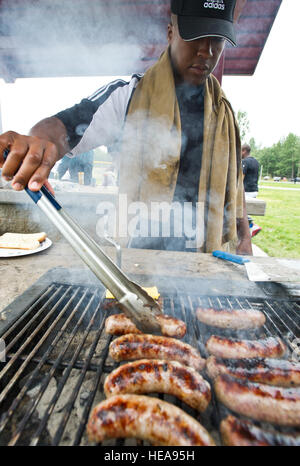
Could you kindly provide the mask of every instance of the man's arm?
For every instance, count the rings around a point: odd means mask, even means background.
[[[237,254],[248,255],[253,255],[251,240],[249,225],[247,213],[246,208],[245,193],[243,193],[243,218],[239,219],[237,219],[237,225],[238,243],[236,251]]]
[[[66,128],[63,122],[59,118],[53,117],[46,118],[42,120],[33,126],[29,132],[29,135],[37,137],[41,139],[45,139],[55,144],[57,148],[58,152],[58,160],[64,156],[70,149],[68,141],[68,137]]]
[[[77,133],[77,127],[87,128],[92,120],[93,116],[102,100],[96,99],[92,101],[88,99],[83,99],[80,103],[60,112],[56,115],[44,119],[34,125],[27,136],[10,131],[0,135],[0,167],[3,166],[2,171],[2,176],[8,180],[12,180],[12,187],[16,190],[21,190],[28,184],[29,188],[35,191],[41,188],[46,182],[51,170],[57,161],[70,151],[69,140],[72,148],[80,141],[84,131]],[[10,151],[6,161],[4,163],[3,152],[7,147]]]
[[[21,190],[27,185],[34,191],[39,190],[46,181],[52,168],[60,158],[79,144],[84,133],[91,123],[99,107],[103,105],[104,110],[95,124],[97,129],[92,128],[93,135],[97,134],[98,139],[87,144],[94,147],[103,144],[109,146],[119,137],[118,131],[122,128],[129,99],[139,80],[135,77],[128,83],[122,80],[118,80],[99,89],[89,99],[83,99],[80,103],[73,106],[39,122],[30,131],[29,136],[24,136],[12,131],[0,135],[0,167],[2,167],[2,176],[12,181],[12,187],[16,190]],[[10,151],[5,163],[3,152],[7,147]],[[83,148],[82,153],[91,148]]]
[[[21,135],[12,131],[8,131],[0,136],[0,168],[2,165],[2,176],[8,180],[12,180],[12,187],[16,190],[22,190],[28,184],[29,188],[35,191],[40,189],[47,179],[53,166],[69,149],[67,134],[64,124],[57,117],[51,117],[40,121],[30,130],[29,136]],[[10,149],[6,161],[4,161],[3,153],[6,148]]]

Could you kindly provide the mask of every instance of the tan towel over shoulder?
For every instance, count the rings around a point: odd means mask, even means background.
[[[174,78],[167,48],[156,64],[148,69],[136,88],[130,103],[124,129],[122,152],[120,158],[120,193],[127,194],[127,202],[141,201],[150,206],[151,201],[165,201],[171,203],[173,199],[179,167],[181,142],[181,126],[179,108],[176,96]],[[198,202],[204,202],[205,219],[204,244],[200,251],[207,252],[221,248],[223,244],[237,239],[236,219],[243,217],[243,190],[240,139],[238,127],[232,109],[215,77],[211,75],[206,82],[204,106],[204,138]]]

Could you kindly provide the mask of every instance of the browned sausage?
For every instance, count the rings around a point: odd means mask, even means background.
[[[284,386],[287,387],[300,385],[300,363],[292,362],[281,359],[262,358],[244,359],[228,359],[216,358],[215,356],[211,356],[207,359],[206,368],[209,375],[213,379],[223,372],[233,376],[255,382],[264,383],[270,385]]]
[[[141,334],[142,333],[136,326],[125,314],[121,313],[122,314],[115,314],[108,317],[105,322],[105,329],[107,333],[114,335],[122,335],[126,334],[131,333]],[[158,315],[156,318],[161,326],[161,330],[163,335],[176,338],[183,338],[186,332],[186,324],[182,321],[173,317],[165,315]]]
[[[264,421],[287,426],[300,426],[300,388],[285,388],[250,382],[235,378],[226,374],[221,374],[215,380],[214,386],[217,398],[226,406],[235,412],[252,418],[256,420]]]
[[[240,329],[258,328],[264,325],[266,319],[264,314],[260,311],[251,309],[220,309],[207,308],[209,309],[201,308],[196,308],[196,315],[198,320],[207,325],[213,326],[221,328]]]
[[[128,334],[117,338],[109,345],[109,355],[116,361],[143,359],[155,359],[174,360],[198,370],[202,370],[205,365],[205,359],[202,358],[197,350],[190,345],[181,341],[172,338],[160,336],[144,334],[140,335],[136,334]]]
[[[131,394],[129,395],[117,395],[107,399],[96,406],[93,410],[88,421],[87,430],[88,436],[90,441],[101,442],[106,439],[115,438],[122,438],[126,437],[146,440],[156,445],[167,446],[216,446],[210,435],[203,426],[192,417],[179,408],[169,403],[156,398]]]
[[[122,365],[109,374],[106,379],[104,385],[104,390],[106,397],[126,393],[142,394],[145,393],[163,393],[175,396],[193,408],[199,411],[204,411],[207,407],[211,398],[211,391],[209,383],[193,368],[189,368],[175,361],[157,360],[152,360],[144,359]]]
[[[231,338],[213,335],[207,340],[206,347],[208,353],[221,358],[255,358],[259,357],[274,358],[282,357],[286,351],[286,346],[279,337],[271,337],[263,339],[251,340]]]
[[[251,421],[246,420],[242,420],[230,415],[220,423],[220,428],[223,444],[227,446],[300,446],[300,434],[285,434],[263,429],[254,425]]]

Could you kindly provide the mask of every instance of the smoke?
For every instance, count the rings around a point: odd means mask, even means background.
[[[41,3],[34,0],[17,0],[13,2],[5,0],[0,3],[0,26],[3,34],[8,40],[9,47],[13,48],[14,59],[10,71],[25,77],[35,76],[118,75],[126,75],[143,70],[139,69],[145,54],[144,49],[151,44],[161,43],[162,22],[167,23],[167,16],[161,17],[162,6],[157,5],[153,17],[141,6],[126,2],[112,1],[111,2],[78,0],[45,0]]]

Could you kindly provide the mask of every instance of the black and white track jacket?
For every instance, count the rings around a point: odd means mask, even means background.
[[[102,87],[89,97],[84,99],[79,103],[54,115],[62,121],[66,128],[72,155],[77,155],[86,152],[102,145],[109,147],[113,146],[118,140],[122,131],[131,97],[143,74],[134,74],[128,83],[121,79],[117,79]]]

